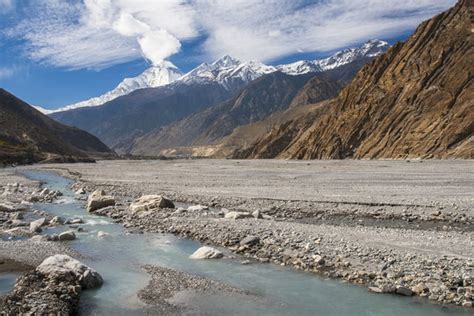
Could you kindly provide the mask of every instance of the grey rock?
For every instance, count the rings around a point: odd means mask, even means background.
[[[102,190],[95,190],[90,196],[89,194],[87,205],[87,210],[90,212],[109,206],[111,206],[115,205],[115,199],[111,196],[106,195],[104,191]]]
[[[65,231],[67,232],[60,233],[58,237],[59,241],[70,241],[76,239],[76,236],[74,232],[72,231]]]
[[[243,246],[247,245],[248,246],[252,246],[258,244],[260,242],[260,238],[256,236],[250,235],[240,241],[240,245]]]
[[[131,212],[135,213],[140,212],[159,209],[168,208],[175,208],[174,203],[170,200],[160,195],[145,195],[131,203],[129,208]]]
[[[216,259],[221,258],[223,257],[223,253],[216,249],[208,246],[203,246],[196,250],[190,257],[192,259]]]

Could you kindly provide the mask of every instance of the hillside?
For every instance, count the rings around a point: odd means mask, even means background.
[[[470,1],[462,0],[453,8],[421,24],[413,35],[404,43],[399,43],[361,69],[354,80],[334,99],[322,105],[318,113],[307,113],[296,118],[292,117],[248,147],[235,153],[233,157],[256,158],[335,159],[346,158],[369,159],[388,158],[392,159],[416,157],[431,158],[474,158],[474,89],[473,84],[474,54],[472,24],[472,7]]]
[[[95,137],[84,131],[58,123],[1,88],[0,91],[0,164],[23,163],[32,163],[47,159],[58,161],[91,161],[92,157],[113,155],[113,153],[108,147]]]

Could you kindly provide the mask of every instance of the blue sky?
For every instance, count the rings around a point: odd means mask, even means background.
[[[378,38],[393,42],[406,39],[420,22],[452,6],[456,0],[408,0],[401,6],[398,1],[382,0],[269,0],[265,1],[237,0],[231,1],[179,0],[0,0],[0,86],[13,93],[31,104],[53,109],[99,95],[113,88],[124,78],[138,75],[151,64],[166,59],[172,61],[183,71],[188,71],[200,63],[212,61],[225,54],[244,60],[258,60],[270,64],[286,63],[298,60],[324,57],[342,48],[355,46],[369,39]]]

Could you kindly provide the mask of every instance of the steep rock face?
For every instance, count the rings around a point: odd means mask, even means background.
[[[81,160],[88,160],[90,155],[95,156],[111,155],[112,151],[105,145],[95,137],[79,129],[63,125],[49,118],[35,109],[6,91],[0,88],[0,163],[31,163],[50,158],[55,158],[68,161]]]
[[[420,157],[446,158],[451,157],[474,158],[474,97],[473,76],[474,58],[472,16],[472,1],[462,0],[455,7],[421,24],[413,35],[404,43],[399,43],[362,69],[352,83],[341,92],[338,97],[324,104],[317,114],[312,113],[284,123],[248,148],[235,154],[239,157],[319,159],[358,158],[397,158]]]

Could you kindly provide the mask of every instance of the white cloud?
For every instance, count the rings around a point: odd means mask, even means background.
[[[18,70],[18,67],[14,66],[6,67],[1,67],[0,65],[0,79],[4,79],[9,78],[16,74]]]
[[[27,41],[26,50],[29,57],[37,61],[69,68],[101,68],[143,57],[155,63],[167,58],[180,50],[181,42],[199,36],[205,36],[200,49],[209,61],[226,53],[244,60],[254,59],[268,61],[299,52],[322,52],[357,44],[370,38],[384,38],[396,36],[413,28],[422,21],[453,5],[456,0],[406,0],[401,6],[399,0],[231,0],[30,0],[24,20],[6,33],[13,37],[21,37]],[[10,1],[0,0],[0,5]]]

